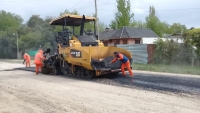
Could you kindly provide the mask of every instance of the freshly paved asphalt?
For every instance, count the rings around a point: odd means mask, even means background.
[[[106,84],[115,85],[132,88],[138,88],[146,90],[159,91],[169,92],[176,93],[192,94],[200,96],[200,77],[196,77],[188,76],[190,77],[180,76],[173,76],[163,75],[159,75],[148,73],[139,73],[135,72],[134,75],[134,77],[130,77],[127,73],[127,75],[128,76],[124,77],[120,74],[114,75],[107,75],[90,79],[93,82],[97,82]],[[30,71],[34,72],[35,70],[34,66],[29,68],[17,68],[15,69],[21,70]],[[79,79],[83,79],[81,78],[74,77],[72,78]],[[58,76],[67,76],[65,75],[55,75]]]

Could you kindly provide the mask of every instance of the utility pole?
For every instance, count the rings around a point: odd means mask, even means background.
[[[116,30],[118,29],[118,21],[116,21],[115,31]]]
[[[95,13],[96,19],[95,23],[96,21],[96,26],[97,36],[97,40],[99,40],[99,33],[98,22],[99,18],[98,20],[97,7],[97,5],[96,0],[95,1]]]
[[[17,33],[13,33],[14,37],[16,34],[17,42],[17,59],[19,59],[19,53],[18,40],[18,34]]]
[[[19,53],[18,40],[18,34],[16,34],[17,36],[17,59],[19,59]]]

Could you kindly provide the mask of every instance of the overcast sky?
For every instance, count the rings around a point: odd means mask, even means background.
[[[187,26],[188,28],[193,27],[200,27],[200,0],[130,0],[131,2],[131,6],[132,12],[134,12],[135,17],[134,15],[135,20],[142,20],[144,21],[146,16],[148,15],[148,10],[150,5],[154,5],[157,11],[159,17],[161,21],[165,21],[170,24],[177,22],[178,22]],[[75,8],[80,14],[91,15],[95,12],[94,1],[95,0],[0,0],[0,10],[4,10],[10,12],[18,14],[23,18],[25,23],[28,19],[29,19],[31,15],[36,14],[41,15],[39,16],[43,18],[47,16],[51,16],[55,17],[59,16],[60,12],[62,12],[66,9],[73,11]],[[103,22],[108,25],[113,18],[114,18],[114,14],[116,10],[116,0],[97,0],[98,14],[99,19]]]

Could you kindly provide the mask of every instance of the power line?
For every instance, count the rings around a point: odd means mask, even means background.
[[[191,10],[196,9],[200,9],[200,8],[187,8],[185,9],[178,9],[166,10],[155,10],[158,11],[171,11],[184,10]]]
[[[184,9],[178,9],[166,10],[155,10],[158,11],[172,11],[185,10],[191,10],[200,9],[200,8],[188,8]],[[113,10],[111,9],[112,10],[107,9],[97,9],[100,10],[111,11],[115,11],[117,10]],[[144,11],[133,11],[136,12],[150,12],[148,11],[142,10]]]
[[[33,2],[31,1],[35,2],[33,1],[39,2],[44,1],[46,0],[20,0],[22,1],[18,0],[10,0],[12,1],[7,0],[5,1],[0,1],[1,2]]]
[[[83,1],[84,0],[80,0],[79,2],[69,9],[70,10],[77,5]]]

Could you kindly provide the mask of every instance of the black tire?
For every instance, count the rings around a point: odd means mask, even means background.
[[[81,76],[81,70],[82,69],[78,68],[76,74],[76,76]]]
[[[86,70],[86,74],[88,78],[92,78],[96,76],[95,73],[95,71],[93,70]]]
[[[55,65],[52,70],[53,75],[57,75],[57,71]]]
[[[65,75],[67,75],[71,74],[71,71],[68,67],[68,63],[66,62],[64,62],[65,67],[61,66],[61,68],[60,68],[62,73]]]
[[[86,68],[85,70],[82,66],[81,71],[81,75],[80,76],[82,77],[87,76],[86,73]]]
[[[41,72],[41,73],[46,74],[48,74],[48,69],[46,67],[42,67]]]

